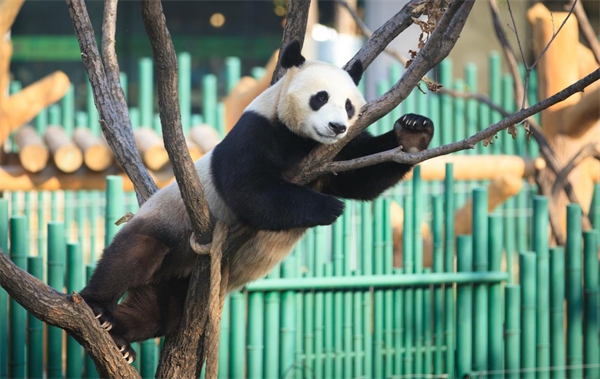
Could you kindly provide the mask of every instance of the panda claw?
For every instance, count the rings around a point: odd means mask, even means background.
[[[102,315],[102,313],[100,313],[94,317],[96,318],[94,319],[99,319]]]
[[[119,352],[123,352],[125,350],[125,346],[121,346],[119,350]]]
[[[101,327],[102,328],[108,330],[112,329],[112,324],[107,321],[105,321],[100,325]]]
[[[130,355],[129,351],[128,353],[127,351],[123,357],[125,359],[127,359]]]
[[[133,357],[129,357],[129,359],[127,359],[127,363],[130,364],[133,362]]]

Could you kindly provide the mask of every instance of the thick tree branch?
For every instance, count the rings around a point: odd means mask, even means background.
[[[160,114],[164,141],[194,233],[200,243],[210,242],[212,231],[209,212],[204,193],[197,171],[188,151],[182,129],[179,102],[178,79],[178,65],[177,58],[163,12],[160,0],[142,0],[141,5],[142,17],[152,48],[157,74]],[[207,301],[206,272],[208,261],[198,257],[189,286],[182,321],[178,332],[167,337],[156,377],[198,377],[203,361],[201,340],[206,322],[205,314]]]
[[[395,15],[384,24],[372,33],[366,43],[344,67],[345,69],[349,68],[359,59],[365,69],[378,57],[397,36],[413,24],[413,17],[417,18],[421,16],[423,10],[415,10],[422,0],[411,0]],[[364,24],[361,19],[359,27]]]
[[[282,40],[279,51],[277,64],[272,77],[271,84],[272,85],[278,81],[283,75],[285,71],[281,66],[280,62],[284,47],[289,43],[295,39],[299,41],[302,47],[305,37],[307,24],[310,5],[310,0],[290,0],[288,4],[286,23],[284,28]]]
[[[573,8],[575,15],[578,20],[581,31],[588,43],[592,52],[596,60],[600,65],[600,43],[594,30],[589,20],[581,2],[576,0],[570,0],[570,7]]]
[[[79,294],[66,295],[57,291],[18,267],[0,250],[0,285],[7,291],[9,295],[35,317],[48,324],[65,330],[81,344],[93,360],[100,377],[121,378],[141,378],[135,369],[124,360],[118,348],[106,330],[102,329],[90,308],[85,303]]]
[[[391,161],[402,163],[416,164],[428,159],[438,156],[452,153],[458,151],[472,148],[478,143],[482,141],[489,140],[499,132],[507,128],[512,125],[517,124],[553,105],[563,101],[575,93],[580,92],[593,83],[600,79],[600,68],[582,79],[554,95],[530,107],[508,116],[502,120],[475,134],[463,140],[431,149],[416,153],[408,153],[402,152],[400,148],[347,161],[331,162],[324,165],[319,169],[311,172],[308,177],[309,181],[323,174],[341,172],[365,167],[384,162]]]
[[[346,144],[369,126],[387,114],[404,100],[427,72],[433,68],[447,56],[455,44],[460,34],[475,1],[469,0],[464,1],[454,0],[449,6],[423,48],[418,54],[410,66],[406,69],[401,78],[390,90],[380,97],[367,103],[360,111],[357,120],[344,139],[334,145],[321,145],[316,148],[288,175],[295,183],[306,184],[315,178],[314,172],[323,164],[332,160]]]
[[[126,109],[112,94],[112,86],[109,81],[100,57],[93,30],[85,4],[83,0],[67,0],[67,4],[79,43],[82,59],[87,71],[92,86],[95,104],[99,112],[103,133],[109,145],[126,173],[133,183],[137,193],[146,201],[158,188],[143,164],[138,152],[128,116],[124,118],[122,114],[128,114]],[[108,70],[118,75],[118,67],[112,67],[109,59],[107,59]]]

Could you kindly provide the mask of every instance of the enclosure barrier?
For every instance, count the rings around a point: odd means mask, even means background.
[[[385,378],[405,376],[523,378],[565,377],[597,377],[600,364],[598,333],[598,228],[581,232],[581,207],[575,203],[568,206],[567,247],[548,248],[548,201],[542,196],[527,197],[532,213],[524,234],[529,249],[519,252],[518,279],[500,268],[510,254],[505,245],[506,223],[514,221],[514,214],[487,214],[487,191],[482,187],[473,188],[473,234],[452,238],[454,193],[453,166],[448,166],[444,195],[431,196],[424,190],[419,169],[415,171],[410,192],[394,194],[403,199],[405,228],[403,268],[392,267],[393,250],[388,197],[378,198],[374,203],[346,202],[346,212],[333,226],[311,229],[291,255],[266,277],[228,295],[222,321],[219,378],[297,378],[362,377]],[[89,279],[96,258],[82,253],[82,245],[88,245],[91,235],[70,232],[60,221],[48,221],[47,250],[27,254],[38,226],[17,210],[9,217],[9,210],[19,206],[2,197],[0,201],[0,247],[7,248],[14,263],[63,292],[82,289],[84,269]],[[81,347],[60,329],[47,327],[44,347],[44,325],[2,294],[1,314],[9,314],[1,343],[8,348],[7,377],[40,377],[45,372],[48,378],[98,377]],[[108,243],[119,229],[113,224],[126,210],[120,177],[108,177],[104,227]],[[160,346],[156,339],[136,344],[138,366],[143,377],[154,377]],[[423,268],[421,249],[423,241],[415,226],[423,220],[431,221],[433,237],[433,268]],[[596,186],[595,203],[589,212],[595,217],[600,186]],[[73,223],[83,223],[87,217],[78,216]]]
[[[404,182],[372,203],[346,201],[346,212],[334,225],[310,230],[291,255],[266,277],[228,295],[222,316],[219,367],[219,378],[336,378],[463,377],[520,378],[599,377],[600,361],[598,338],[598,235],[600,228],[600,185],[596,185],[589,216],[594,229],[581,232],[581,206],[568,205],[567,245],[548,248],[548,199],[531,195],[536,190],[525,182],[521,191],[492,214],[488,214],[487,181],[463,181],[457,168],[447,164],[444,179],[425,182],[421,168],[416,169],[411,182]],[[91,175],[78,178],[76,173],[60,177],[100,182],[101,191],[5,191],[0,199],[0,247],[22,268],[61,291],[79,291],[89,279],[103,248],[121,228],[114,223],[126,213],[138,211],[134,192],[124,192],[122,176]],[[92,362],[76,342],[59,329],[49,327],[29,315],[0,288],[0,377],[98,378]],[[455,99],[448,95],[424,94],[415,90],[401,105],[370,128],[376,134],[388,131],[403,113],[415,112],[429,116],[437,126],[431,146],[453,142],[499,121],[502,116],[474,100]],[[207,122],[221,137],[225,134],[223,104],[218,101],[218,88],[232,89],[240,78],[241,68],[239,58],[228,58],[222,73],[202,76],[202,114],[191,112],[191,56],[179,54],[182,125],[185,135],[190,137],[192,126]],[[70,139],[76,128],[87,128],[94,137],[100,137],[98,116],[88,84],[86,112],[76,112],[73,87],[63,101],[41,112],[35,120],[36,135],[43,136],[50,125],[61,125]],[[146,127],[160,137],[160,121],[154,112],[152,60],[139,60],[139,102],[129,110],[134,131]],[[506,154],[530,163],[539,155],[537,143],[527,143],[523,132],[514,140],[502,133],[498,141],[486,149],[481,145],[455,155]],[[501,55],[494,53],[489,58],[490,99],[508,110],[515,110],[511,77],[501,73]],[[438,79],[445,87],[476,92],[477,66],[467,65],[464,71],[465,80],[452,77],[452,60],[446,60],[439,65]],[[133,344],[139,356],[134,364],[144,378],[154,377],[160,351],[158,339]],[[455,237],[455,214],[471,195],[472,199],[472,235]],[[404,228],[402,246],[394,246],[390,210],[392,200],[403,207]],[[429,225],[432,234],[431,267],[425,267],[421,224]],[[376,84],[380,95],[401,77],[401,66],[393,64],[387,78]],[[531,73],[529,102],[536,103],[537,80]],[[401,267],[393,267],[393,256],[402,254]],[[123,74],[120,81],[127,97],[127,76]],[[55,177],[35,176],[47,184]],[[20,152],[15,140],[11,152]],[[52,171],[49,166],[38,175]]]

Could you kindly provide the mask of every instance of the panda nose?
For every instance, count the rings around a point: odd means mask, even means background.
[[[345,125],[331,122],[330,121],[329,126],[336,135],[340,134],[345,132],[347,128],[346,127]]]

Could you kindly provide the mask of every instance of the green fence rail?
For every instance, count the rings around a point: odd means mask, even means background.
[[[346,212],[333,226],[311,229],[288,257],[266,277],[228,295],[221,320],[219,378],[343,378],[458,377],[529,378],[598,377],[600,372],[598,254],[600,226],[600,187],[597,183],[588,215],[594,229],[582,231],[582,206],[573,203],[567,207],[567,245],[549,247],[548,199],[532,195],[535,189],[525,182],[522,192],[489,215],[486,189],[478,182],[455,181],[453,165],[448,165],[444,182],[423,182],[417,166],[411,182],[402,183],[372,203],[346,201]],[[114,223],[126,213],[138,210],[135,194],[122,192],[122,177],[108,176],[107,191],[5,192],[0,199],[0,246],[18,266],[64,292],[79,291],[89,279],[102,249],[120,229]],[[0,288],[0,378],[98,378],[92,362],[75,341],[59,329],[46,326],[28,314]],[[433,146],[454,141],[500,120],[487,106],[442,95],[424,95],[415,90],[392,115],[377,122],[375,134],[390,129],[396,117],[407,112],[421,112],[437,122]],[[242,74],[239,58],[228,58],[223,72],[202,76],[201,114],[191,114],[192,67],[190,54],[179,54],[183,130],[204,120],[224,135],[223,107],[218,95],[224,89],[231,90]],[[73,89],[64,100],[39,114],[34,124],[41,134],[48,124],[61,124],[70,131],[75,126],[86,126],[99,135],[98,115],[88,90],[87,113],[75,111]],[[155,122],[151,60],[141,59],[140,64],[140,102],[131,108],[132,127],[160,125]],[[501,74],[499,54],[490,56],[490,99],[508,109],[514,108],[510,78]],[[158,339],[133,344],[139,356],[135,364],[144,378],[153,377],[161,350]],[[536,144],[503,137],[490,148],[476,147],[475,153],[513,154],[534,157],[539,153]],[[477,67],[470,65],[465,68],[465,80],[452,77],[452,61],[441,62],[437,79],[447,87],[475,92]],[[471,197],[473,202],[472,236],[455,236],[454,213]],[[391,210],[393,202],[403,207],[403,242],[394,244]],[[380,93],[400,77],[401,66],[391,65],[389,78],[379,84]],[[424,247],[423,225],[430,227],[431,250]],[[529,97],[535,101],[535,76]],[[431,251],[430,263],[424,259],[425,251]]]

